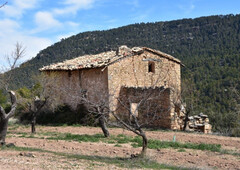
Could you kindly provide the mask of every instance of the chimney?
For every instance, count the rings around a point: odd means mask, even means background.
[[[125,56],[131,54],[132,50],[125,45],[121,45],[123,46],[120,46],[116,52],[117,55],[121,55]]]

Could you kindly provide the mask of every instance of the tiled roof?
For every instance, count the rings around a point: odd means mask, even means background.
[[[117,52],[115,51],[104,52],[99,54],[93,55],[87,55],[78,57],[73,59],[58,63],[49,65],[50,66],[45,66],[39,70],[41,71],[60,70],[75,70],[87,68],[94,68],[103,67],[115,62],[123,58],[135,55],[141,53],[145,50],[151,52],[178,63],[181,64],[180,60],[177,59],[165,53],[155,50],[145,47],[135,47],[131,49],[130,49],[125,46],[121,46]]]
[[[58,63],[49,65],[50,66],[44,66],[44,67],[40,69],[40,71],[49,70],[74,70],[86,68],[92,68],[105,66],[107,64],[111,61],[115,59],[119,58],[119,56],[116,56],[116,52],[115,51],[111,51],[109,52],[105,52],[95,55],[87,55],[78,57],[73,59]]]
[[[146,47],[142,47],[143,49],[144,50],[149,51],[156,54],[168,59],[178,63],[182,65],[183,65],[180,60],[166,53],[156,50]]]

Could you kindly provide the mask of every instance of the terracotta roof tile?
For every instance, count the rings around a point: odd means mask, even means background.
[[[69,60],[68,60],[47,66],[45,66],[39,70],[41,71],[60,70],[75,70],[87,68],[95,68],[107,66],[112,63],[114,63],[118,61],[123,58],[134,55],[142,53],[144,50],[149,51],[156,54],[174,61],[180,64],[181,64],[180,60],[177,59],[165,53],[145,47],[135,47],[131,49],[130,49],[126,46],[122,46],[118,49],[122,51],[120,52],[112,51],[100,53],[101,54],[92,55],[88,55],[82,56]]]

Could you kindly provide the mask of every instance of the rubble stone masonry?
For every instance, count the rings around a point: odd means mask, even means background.
[[[163,54],[167,56],[162,56],[162,52],[155,52],[146,48],[140,48],[130,49],[126,47],[122,47],[114,55],[115,60],[111,62],[111,57],[107,56],[107,54],[113,55],[113,52],[105,53],[101,54],[107,59],[103,61],[100,54],[93,57],[92,61],[96,61],[101,64],[99,68],[95,62],[92,69],[91,67],[91,63],[85,63],[85,69],[83,65],[77,64],[73,65],[76,61],[80,62],[81,58],[70,62],[67,61],[60,64],[55,64],[52,66],[45,67],[41,70],[48,74],[50,84],[44,86],[49,88],[58,96],[60,103],[67,104],[76,109],[81,100],[81,96],[84,94],[91,102],[97,102],[103,101],[108,104],[111,110],[118,110],[120,115],[120,110],[126,114],[124,110],[119,109],[119,101],[120,95],[128,96],[128,98],[132,98],[133,105],[128,102],[127,107],[135,106],[140,100],[139,98],[140,94],[146,94],[150,92],[159,91],[153,89],[164,89],[158,99],[151,99],[149,105],[156,107],[162,108],[157,114],[159,118],[148,125],[158,127],[162,127],[174,129],[181,129],[182,123],[180,120],[180,109],[176,109],[180,99],[181,83],[181,76],[180,69],[181,65],[180,61],[164,53]],[[138,116],[140,117],[144,118],[143,114]],[[153,95],[155,97],[161,93],[157,94]],[[144,113],[143,108],[140,113]],[[69,66],[65,64],[63,64],[68,62]],[[149,111],[147,114],[150,115]]]

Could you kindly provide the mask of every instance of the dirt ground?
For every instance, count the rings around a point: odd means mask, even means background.
[[[20,137],[12,134],[20,132],[29,132],[31,129],[21,126],[10,131],[11,133],[6,140],[7,143],[12,143],[19,147],[26,147],[37,148],[46,150],[56,152],[94,156],[110,157],[118,157],[129,158],[131,154],[136,154],[140,152],[142,148],[134,148],[128,144],[124,144],[120,147],[117,147],[113,144],[109,144],[100,142],[96,143],[68,141],[62,140],[49,140],[44,137],[40,139],[36,138],[28,138]],[[24,151],[5,150],[0,150],[0,169],[123,169],[115,165],[96,161],[71,158],[58,155],[48,152]],[[157,149],[159,150],[148,149],[148,157],[160,163],[182,167],[202,169],[240,169],[240,157],[235,155],[218,153],[216,152],[187,149],[181,152],[177,149],[169,149]],[[189,133],[166,131],[147,131],[147,137],[150,139],[155,139],[167,141],[172,141],[175,134],[177,142],[183,142],[213,144],[221,144],[222,149],[232,150],[236,153],[240,153],[240,138],[236,138],[210,135]],[[91,135],[101,133],[101,129],[92,127],[55,127],[37,126],[37,132],[53,132],[77,134],[87,134]],[[133,133],[122,129],[112,128],[109,134],[114,135],[123,134],[131,136],[135,136]]]

